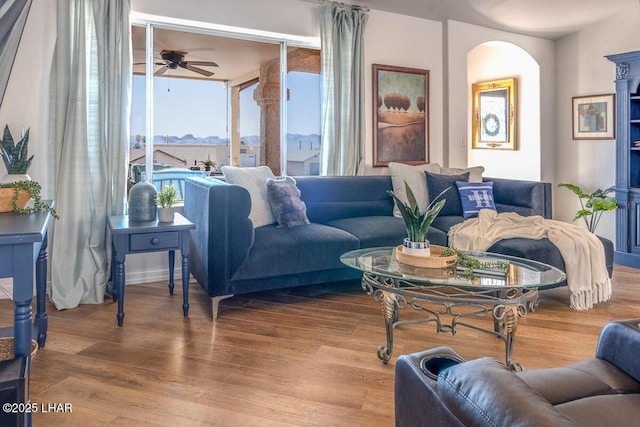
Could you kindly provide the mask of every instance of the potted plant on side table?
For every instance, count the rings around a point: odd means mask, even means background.
[[[177,190],[173,184],[167,184],[159,191],[157,195],[158,211],[158,220],[161,222],[173,222],[174,218],[175,210],[174,206],[177,202],[178,199],[177,194]]]

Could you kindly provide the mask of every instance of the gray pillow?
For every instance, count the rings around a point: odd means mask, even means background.
[[[278,228],[287,228],[305,225],[310,223],[306,215],[306,204],[300,199],[301,193],[297,187],[294,179],[290,177],[282,178],[269,178],[266,183],[269,202],[273,214],[278,224]]]

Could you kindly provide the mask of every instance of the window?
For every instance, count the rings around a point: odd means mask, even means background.
[[[187,28],[183,31],[167,28],[160,24],[148,24],[144,27],[134,20],[132,39],[134,61],[130,147],[130,176],[132,184],[141,180],[151,180],[150,175],[162,175],[165,169],[180,169],[185,177],[194,174],[210,175],[218,173],[221,165],[256,166],[267,164],[278,174],[281,162],[277,153],[285,147],[285,157],[294,156],[296,162],[302,149],[319,152],[320,97],[319,93],[319,50],[287,46],[287,59],[294,67],[286,78],[291,80],[287,87],[292,95],[288,105],[300,111],[286,113],[289,120],[287,133],[297,133],[281,137],[279,129],[280,116],[280,90],[281,48],[287,42],[276,40],[260,41],[252,38],[221,36],[204,29]],[[313,155],[302,162],[302,168],[291,163],[292,171],[298,174],[317,174],[319,169]],[[153,95],[147,97],[146,60],[148,47],[153,51]],[[305,55],[318,58],[310,73],[302,59]],[[298,149],[292,152],[289,141],[299,141]],[[147,47],[147,34],[153,34],[152,42]],[[147,98],[152,99],[152,108],[146,108]],[[282,170],[286,171],[290,164],[287,160]]]

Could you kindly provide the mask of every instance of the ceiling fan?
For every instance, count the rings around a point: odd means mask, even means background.
[[[185,61],[185,56],[189,52],[169,50],[164,50],[159,53],[163,61],[161,62],[157,62],[154,64],[162,66],[153,75],[159,75],[164,73],[170,69],[176,70],[179,67],[192,71],[207,77],[211,76],[215,73],[195,66],[203,66],[218,67],[217,63],[210,61]]]

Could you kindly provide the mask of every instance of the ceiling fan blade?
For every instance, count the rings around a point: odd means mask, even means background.
[[[185,64],[184,68],[185,68],[191,71],[198,73],[207,77],[211,76],[215,73],[196,67],[195,67],[189,64]]]
[[[154,75],[158,75],[162,74],[168,70],[170,68],[166,65],[162,67],[155,72],[154,71]]]
[[[216,62],[208,61],[187,61],[187,63],[191,65],[202,66],[207,66],[218,67],[218,64],[214,63]]]

